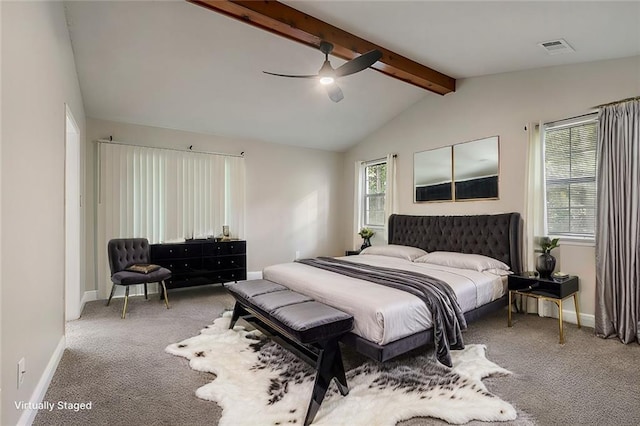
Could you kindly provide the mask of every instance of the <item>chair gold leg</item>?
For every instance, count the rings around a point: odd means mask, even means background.
[[[164,300],[167,309],[169,309],[170,308],[167,291],[164,280],[162,282],[161,280],[162,288],[163,288]]]
[[[106,306],[109,306],[111,300],[113,296],[115,290],[116,284],[112,284],[112,288],[110,294],[110,295],[106,304]]]
[[[124,305],[121,319],[125,319],[127,306],[128,300],[129,290],[129,286],[126,286],[125,295]]]

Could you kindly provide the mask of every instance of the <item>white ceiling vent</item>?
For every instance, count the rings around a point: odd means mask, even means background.
[[[539,43],[537,44],[544,49],[548,54],[553,55],[565,53],[576,52],[564,39],[558,39]]]

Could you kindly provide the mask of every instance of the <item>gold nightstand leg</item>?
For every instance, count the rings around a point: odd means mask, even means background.
[[[563,317],[562,300],[561,299],[556,302],[558,306],[559,312],[559,331],[560,339],[559,343],[564,345],[564,338],[563,321]]]
[[[579,303],[577,293],[574,293],[573,296],[575,309],[576,313],[577,321],[578,328],[581,328],[580,315],[579,307]]]
[[[509,302],[508,309],[508,327],[512,327],[512,292],[510,291],[508,291],[508,298]]]

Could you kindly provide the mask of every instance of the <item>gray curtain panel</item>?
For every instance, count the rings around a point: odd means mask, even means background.
[[[595,333],[601,337],[618,337],[623,343],[640,342],[640,182],[640,100],[636,99],[600,108],[599,112],[598,155],[596,258],[596,296]]]

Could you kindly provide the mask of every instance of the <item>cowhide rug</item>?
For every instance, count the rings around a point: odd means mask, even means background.
[[[488,391],[480,379],[493,375],[507,375],[511,373],[485,358],[485,345],[468,345],[462,351],[452,351],[454,368],[450,369],[437,363],[431,356],[414,356],[383,364],[367,361],[347,372],[349,395],[342,397],[333,382],[314,421],[313,425],[394,425],[399,421],[417,417],[437,417],[450,423],[461,424],[472,420],[493,421],[514,420],[517,411],[509,404]],[[217,376],[212,382],[196,390],[197,397],[217,402],[223,410],[219,425],[302,425],[309,401],[315,375],[314,370],[289,352],[268,340],[258,331],[247,331],[239,325],[228,331],[229,316],[225,315],[201,331],[199,335],[168,346],[166,352],[188,358],[192,369],[212,373]]]

